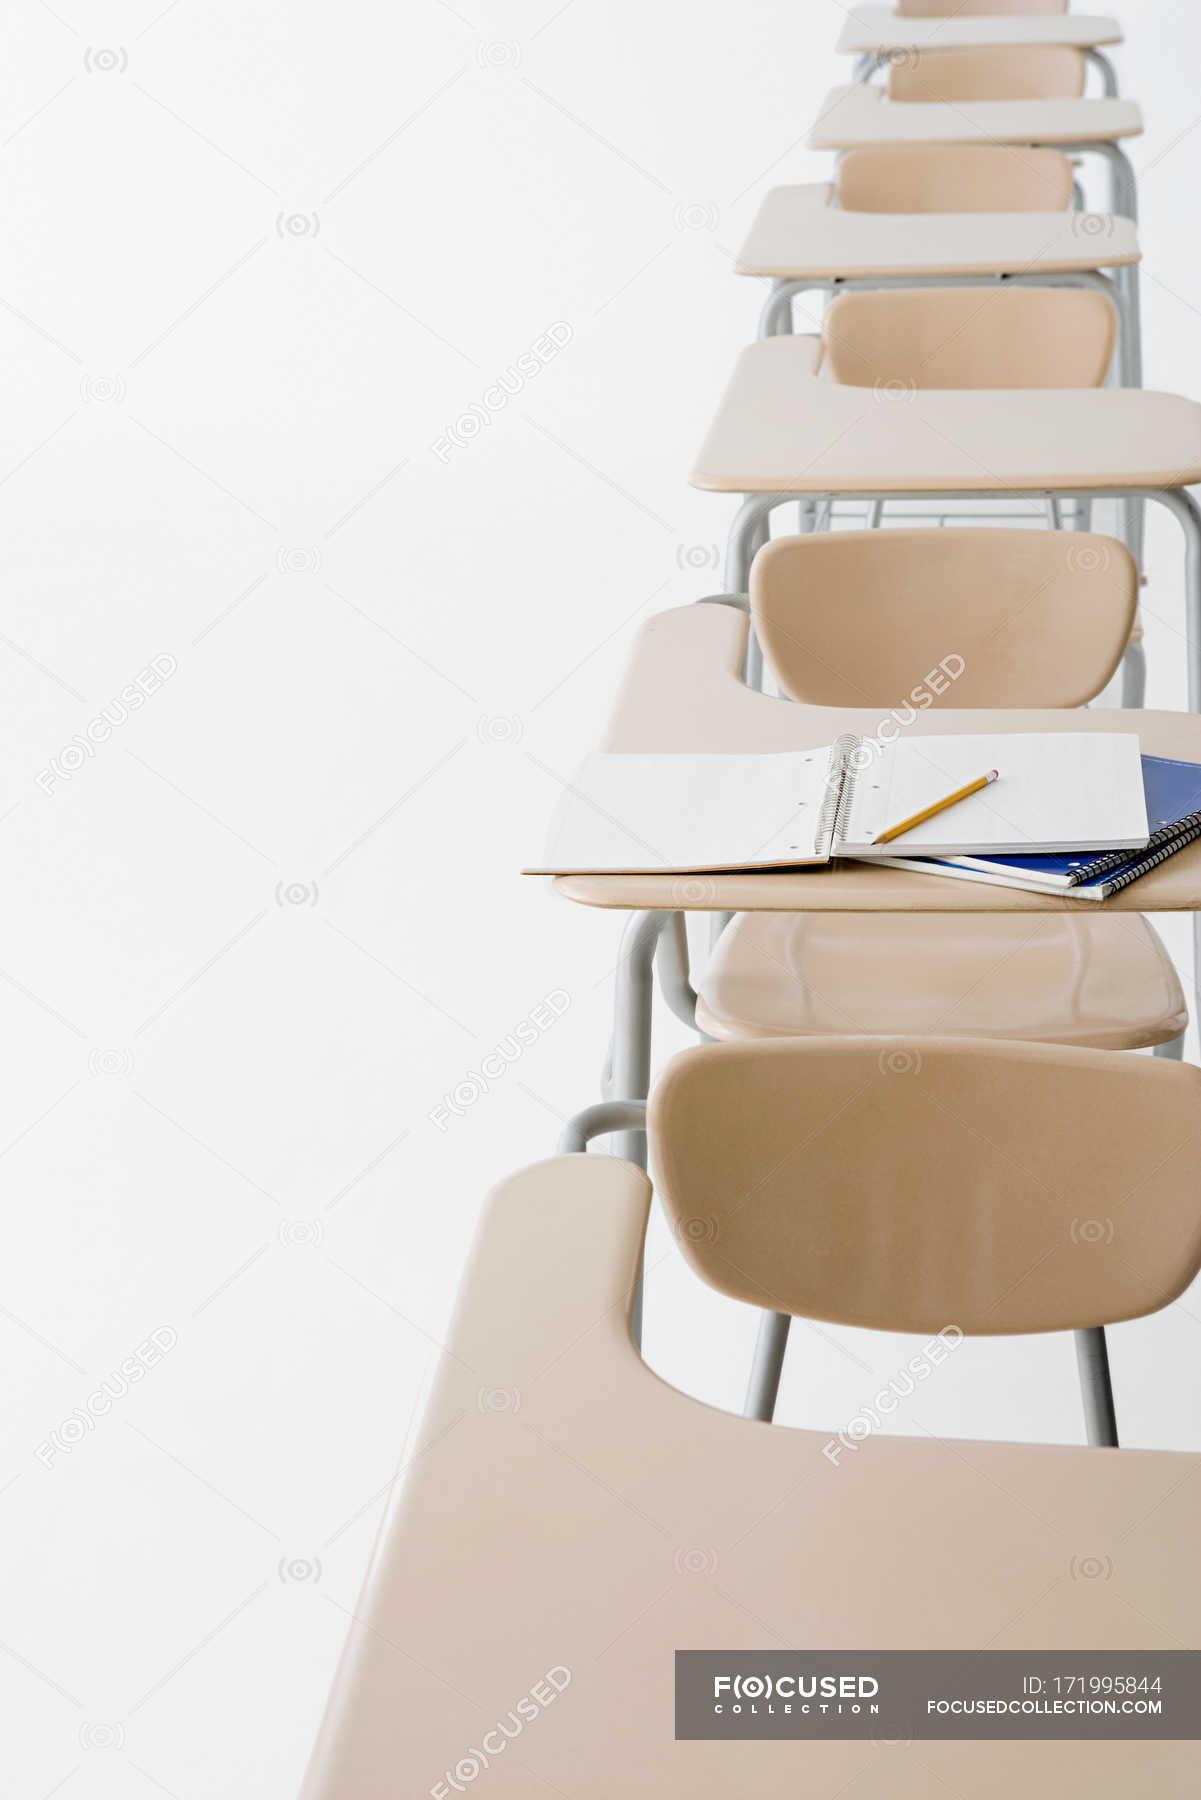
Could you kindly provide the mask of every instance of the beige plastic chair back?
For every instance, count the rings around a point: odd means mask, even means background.
[[[1039,45],[932,51],[924,50],[897,60],[889,70],[888,93],[893,102],[936,102],[959,103],[1000,100],[1067,98],[1082,96],[1086,80],[1086,62],[1079,49],[1068,46]]]
[[[816,534],[772,540],[756,556],[749,579],[752,611],[759,640],[782,689],[794,700],[816,705],[893,708],[1078,707],[1104,689],[1120,663],[1137,615],[1138,579],[1135,562],[1123,544],[1096,534],[964,527],[951,530],[905,528]]]
[[[1059,151],[989,144],[953,145],[903,145],[867,146],[847,152],[836,167],[836,191],[841,208],[852,211],[901,213],[1063,211],[1069,207],[1074,177],[1071,161]]]
[[[881,403],[903,405],[906,391],[937,389],[1071,389],[1103,386],[1108,373],[1116,337],[1116,313],[1105,295],[1085,290],[1001,286],[994,289],[962,288],[861,291],[841,295],[829,306],[824,321],[825,367],[833,380],[847,385],[874,388]]]
[[[1091,1328],[1153,1312],[1178,1297],[1201,1269],[1201,1068],[1127,1054],[987,1040],[820,1038],[709,1046],[684,1052],[667,1065],[651,1097],[648,1121],[654,1179],[685,1258],[714,1289],[756,1307],[852,1326],[908,1332],[997,1335]]]
[[[1056,14],[1068,11],[1068,0],[897,0],[896,11],[901,17],[960,17],[980,15],[1007,16],[1026,14]]]

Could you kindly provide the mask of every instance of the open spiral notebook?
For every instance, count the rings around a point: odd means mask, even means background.
[[[1137,735],[1066,730],[1062,733],[914,736],[888,744],[847,734],[831,745],[805,751],[754,755],[598,754],[589,757],[565,790],[552,822],[545,856],[525,874],[696,873],[825,865],[836,857],[883,859],[903,854],[926,857],[1143,849],[1149,834]],[[994,767],[1000,780],[884,846],[872,843],[879,834]]]

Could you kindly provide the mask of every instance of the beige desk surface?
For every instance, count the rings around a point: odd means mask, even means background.
[[[1029,145],[1078,144],[1116,140],[1140,134],[1144,126],[1136,103],[1116,98],[1069,98],[958,102],[890,102],[882,89],[865,83],[834,87],[825,99],[806,143],[811,150],[839,150],[886,143],[986,142]]]
[[[749,1800],[1195,1800],[1201,1781],[1198,1742],[676,1742],[672,1724],[676,1649],[1201,1649],[1201,1455],[948,1440],[880,1431],[834,1465],[823,1451],[833,1432],[763,1425],[711,1408],[671,1388],[643,1364],[629,1339],[628,1308],[651,1195],[645,1176],[618,1158],[592,1154],[553,1159],[511,1176],[491,1198],[475,1240],[425,1418],[358,1600],[336,1587],[348,1637],[301,1800]],[[1084,1558],[1105,1569],[1106,1579],[1079,1579]],[[553,1669],[559,1696],[536,1686]]]
[[[780,336],[755,342],[742,351],[690,477],[692,485],[712,491],[742,493],[935,493],[1178,487],[1201,481],[1201,403],[1154,391],[1124,389],[919,391],[845,385],[819,380],[820,340],[809,336]]]
[[[1136,225],[1127,218],[1062,211],[913,215],[848,211],[831,204],[832,188],[824,183],[774,188],[765,197],[735,264],[738,274],[775,277],[820,277],[1030,274],[1093,270],[1135,263],[1140,257]]]
[[[785,751],[827,745],[846,730],[874,737],[889,714],[885,708],[851,709],[808,707],[754,693],[739,676],[747,629],[747,616],[726,605],[693,605],[655,615],[639,632],[602,745],[609,751],[721,753]],[[697,877],[601,875],[558,877],[557,892],[583,904],[629,910],[675,909],[732,911],[993,913],[1098,910],[1098,904],[843,861],[825,869]],[[1201,763],[1201,717],[1190,714],[1118,711],[963,711],[936,702],[911,728],[914,733],[1102,730],[1138,732],[1145,752]],[[1188,848],[1106,903],[1103,910],[1152,913],[1201,910],[1201,842]]]
[[[938,50],[992,46],[1067,45],[1083,48],[1122,43],[1124,34],[1118,21],[1110,17],[1068,13],[1029,16],[901,17],[888,6],[864,6],[849,12],[836,47],[840,53],[855,54],[911,48]]]

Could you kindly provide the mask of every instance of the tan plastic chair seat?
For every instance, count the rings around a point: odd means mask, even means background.
[[[857,6],[847,17],[837,44],[838,52],[851,55],[929,47],[947,50],[1025,44],[1069,44],[1084,48],[1122,43],[1122,28],[1115,18],[1060,11],[1043,15],[1020,12],[1004,16],[996,0],[992,0],[985,16],[973,16],[961,8],[949,17],[907,17],[886,6]]]
[[[823,324],[824,369],[832,382],[888,390],[885,398],[909,390],[1046,390],[1102,386],[1107,379],[1116,339],[1116,310],[1107,296],[1090,290],[1003,286],[991,291],[949,287],[854,291],[835,297]]]
[[[810,150],[841,150],[878,143],[973,142],[1044,145],[1115,141],[1140,134],[1143,128],[1139,107],[1131,101],[1114,98],[1079,98],[962,102],[890,102],[881,89],[865,83],[834,88],[826,97],[806,142]]]
[[[646,1369],[629,1340],[627,1312],[650,1199],[646,1178],[628,1163],[591,1154],[542,1162],[505,1182],[486,1207],[417,1445],[351,1615],[348,1639],[301,1800],[390,1800],[438,1792],[461,1762],[460,1787],[486,1800],[885,1800],[1196,1800],[1201,1748],[1186,1742],[743,1743],[676,1742],[673,1733],[673,1653],[687,1648],[1201,1648],[1201,1455],[944,1441],[877,1434],[834,1466],[822,1450],[833,1433],[751,1423],[683,1396]],[[549,1670],[563,1687],[485,1767],[467,1761]],[[1109,1571],[1109,1579],[1077,1579],[1086,1558]]]
[[[945,670],[930,683],[919,678],[955,655],[953,700],[956,707],[1081,707],[1098,696],[1114,676],[1136,625],[1138,570],[1126,546],[1100,534],[965,526],[954,529],[843,530],[772,539],[754,558],[750,580],[752,617],[771,672],[788,698],[810,705],[900,708],[900,719],[913,726],[936,694],[950,692]]]
[[[946,101],[955,103],[994,100],[1045,98],[1079,98],[1084,94],[1087,66],[1079,49],[1061,44],[952,50],[941,47],[898,58],[889,69],[886,87],[890,100],[901,103]]]
[[[738,274],[781,278],[848,279],[868,277],[980,275],[1085,271],[1136,263],[1140,257],[1136,224],[1125,218],[1062,212],[1023,212],[905,213],[852,211],[830,204],[831,190],[825,183],[773,189],[766,195],[734,266]]]
[[[600,749],[635,752],[738,753],[806,749],[829,744],[843,731],[875,736],[887,714],[878,707],[849,708],[799,705],[750,690],[740,676],[749,621],[728,605],[692,605],[659,613],[639,630]],[[1096,914],[1096,903],[846,862],[818,871],[777,871],[680,880],[666,876],[571,876],[557,879],[556,891],[583,904],[629,910],[676,909],[801,913],[1021,913]],[[920,716],[922,733],[1131,730],[1131,713],[1118,710],[958,710],[946,703],[954,698],[954,687]],[[1193,844],[1104,904],[1105,914],[1201,910],[1201,844]],[[1201,718],[1187,713],[1139,711],[1136,724],[1144,753],[1201,763]]]
[[[814,917],[762,914],[741,915],[723,932],[704,973],[697,1012],[698,1029],[721,1040],[867,1033],[905,1037],[939,1034],[1016,1039],[1114,1051],[1136,1049],[1171,1041],[1188,1027],[1187,1005],[1172,963],[1154,930],[1141,918],[1106,913],[1097,905],[1095,917],[1026,918],[1008,915],[950,920],[909,913],[885,919],[825,913]]]
[[[840,154],[835,173],[837,203],[846,211],[870,213],[957,213],[1066,212],[1072,200],[1075,170],[1072,158],[1061,150],[991,143],[955,144],[919,144],[862,146]],[[1073,229],[1089,235],[1108,235],[1107,228],[1083,223],[1091,215],[1080,215]]]
[[[968,1336],[1086,1330],[1155,1313],[1182,1296],[1201,1270],[1201,1069],[1181,1063],[1061,1046],[935,1036],[915,1039],[854,1035],[694,1048],[674,1056],[651,1089],[647,1122],[656,1189],[687,1261],[710,1287],[746,1304],[809,1319],[876,1330],[938,1333],[950,1319]],[[1108,1230],[1081,1238],[1081,1221],[1104,1221]]]
[[[743,350],[690,478],[694,486],[713,491],[737,493],[1003,493],[1051,488],[1178,487],[1201,482],[1201,404],[1179,396],[1142,390],[946,391],[879,391],[818,380],[821,346],[815,337],[782,337],[760,340]]]

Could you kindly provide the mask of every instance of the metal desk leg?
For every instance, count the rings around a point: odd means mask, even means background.
[[[1201,714],[1201,511],[1190,492],[1182,488],[1152,490],[1148,495],[1175,514],[1184,533],[1186,550],[1185,589],[1188,684],[1188,711]]]
[[[1141,304],[1139,272],[1136,265],[1129,265],[1115,272],[1122,297],[1122,305],[1119,312],[1121,339],[1121,360],[1123,386],[1134,388],[1143,387],[1143,363],[1141,333]],[[1138,565],[1141,578],[1145,572],[1145,503],[1138,497],[1124,503],[1123,514],[1125,539]]]
[[[727,548],[725,583],[728,592],[740,596],[748,595],[750,565],[756,552],[766,535],[766,520],[773,507],[787,497],[773,494],[755,494],[745,499],[731,527]],[[757,690],[762,686],[762,654],[752,625],[748,631],[744,677],[748,686]]]
[[[1137,182],[1133,166],[1119,142],[1114,141],[1092,141],[1074,146],[1079,153],[1102,155],[1109,165],[1111,202],[1109,210],[1137,222],[1138,212]],[[1059,144],[1061,151],[1066,147]]]
[[[728,541],[725,571],[725,586],[729,593],[741,596],[748,595],[750,565],[758,544],[758,534],[762,522],[776,505],[786,500],[790,496],[774,493],[763,493],[749,496],[744,501],[732,524]]]
[[[1088,47],[1083,50],[1083,55],[1087,64],[1098,71],[1102,80],[1104,97],[1118,97],[1119,89],[1116,72],[1110,60],[1102,51],[1095,47]]]
[[[1125,296],[1122,310],[1124,384],[1142,387],[1141,301],[1139,266],[1133,263],[1115,273]],[[1111,210],[1137,223],[1139,213],[1137,180],[1129,158],[1117,142],[1089,144],[1088,149],[1102,155],[1109,165],[1111,188]],[[1145,504],[1141,496],[1135,496],[1124,504],[1125,538],[1142,574],[1144,567]]]
[[[761,1317],[753,1364],[743,1411],[745,1417],[772,1422],[783,1366],[791,1320],[790,1314],[764,1312]]]
[[[764,668],[762,650],[752,623],[748,630],[744,668],[744,679],[747,686],[755,691],[761,691],[763,687]],[[745,546],[746,562],[746,574],[745,585],[737,591],[741,594],[749,594],[749,566],[758,552],[769,540],[768,513],[763,511],[752,531],[748,533]]]
[[[612,1098],[617,1101],[645,1101],[649,1091],[654,961],[659,938],[671,915],[664,910],[631,915],[624,930],[617,974],[612,1069]],[[646,1129],[622,1132],[615,1140],[616,1153],[645,1170],[648,1162]],[[642,1269],[640,1264],[631,1317],[631,1331],[635,1344],[641,1344],[642,1312]]]
[[[1118,1436],[1105,1332],[1103,1327],[1076,1331],[1075,1338],[1085,1415],[1088,1444],[1099,1447],[1118,1447]]]
[[[773,282],[771,291],[760,315],[758,333],[759,339],[782,335],[792,335],[794,330],[793,301],[798,294],[808,290],[809,284],[795,279],[778,279]],[[813,503],[803,499],[798,505],[798,530],[803,535],[813,529]],[[761,670],[760,679],[752,685],[762,687]]]
[[[1146,659],[1145,648],[1141,642],[1130,642],[1124,652],[1121,668],[1122,681],[1121,690],[1121,705],[1123,709],[1141,709],[1145,706],[1146,684]]]
[[[792,335],[794,324],[792,306],[795,296],[804,289],[802,283],[791,280],[779,279],[774,281],[760,314],[757,335],[761,338],[783,335]]]
[[[645,1101],[649,1090],[654,962],[660,936],[671,916],[666,910],[632,914],[625,927],[617,972],[613,1050],[612,1099]],[[647,1165],[646,1132],[638,1130],[620,1135],[616,1143],[617,1154],[645,1169]]]

